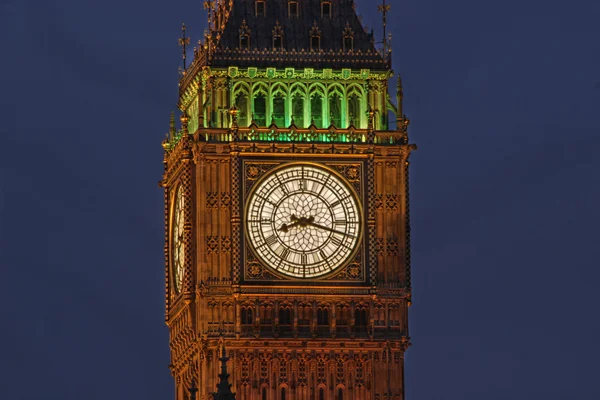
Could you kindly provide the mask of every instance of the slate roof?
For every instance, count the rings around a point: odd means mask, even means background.
[[[331,17],[321,17],[321,0],[298,0],[299,12],[298,17],[289,17],[288,12],[288,0],[265,0],[266,10],[265,15],[256,16],[255,5],[256,0],[233,0],[233,5],[210,61],[209,65],[226,66],[232,65],[245,66],[286,66],[324,68],[363,68],[386,69],[389,65],[374,47],[372,34],[366,33],[354,9],[354,0],[331,0],[332,8]],[[311,29],[316,24],[321,34],[320,51],[310,52]],[[240,29],[244,20],[250,31],[250,49],[240,49]],[[278,21],[283,30],[283,49],[273,50],[273,31]],[[344,51],[343,46],[344,31],[348,25],[353,32],[354,36],[352,51]]]

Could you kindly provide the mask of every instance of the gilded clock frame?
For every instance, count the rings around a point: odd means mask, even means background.
[[[185,197],[184,189],[182,182],[177,182],[170,194],[169,225],[169,266],[170,264],[169,272],[171,283],[171,297],[177,297],[183,294],[184,290],[186,269],[187,257],[185,249],[187,246],[184,239],[182,245],[185,246],[183,251],[184,261],[182,264],[183,272],[183,277],[180,283],[181,287],[177,288],[177,264],[175,260],[174,241],[174,236],[173,238],[175,223],[175,209],[178,203],[177,195],[181,190],[181,196]],[[183,212],[183,227],[182,236],[185,231],[185,198],[182,212]]]
[[[236,267],[241,268],[241,279],[244,284],[262,284],[275,281],[282,283],[296,285],[304,285],[309,282],[313,282],[344,284],[366,284],[368,279],[366,250],[367,252],[367,219],[364,211],[367,199],[367,194],[365,190],[366,176],[366,164],[363,160],[355,161],[333,158],[326,161],[317,158],[297,159],[286,161],[248,157],[241,158],[242,186],[241,197],[242,221],[241,238],[242,260],[241,265]],[[348,258],[335,270],[317,277],[304,278],[292,277],[278,272],[262,262],[249,242],[248,235],[248,227],[245,221],[252,192],[267,176],[279,169],[301,164],[306,165],[312,165],[323,169],[336,176],[355,198],[357,205],[360,225],[359,230],[359,237],[355,246]],[[356,168],[359,172],[352,181],[335,167]],[[247,167],[257,167],[260,171],[252,177]],[[258,267],[262,269],[261,274],[256,274],[251,271]],[[360,267],[360,271],[355,270]],[[352,267],[352,271],[348,270]]]

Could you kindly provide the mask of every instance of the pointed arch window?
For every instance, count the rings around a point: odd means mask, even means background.
[[[247,93],[241,92],[236,98],[235,103],[238,110],[237,119],[238,117],[238,126],[245,127],[249,125],[248,114],[249,116],[248,109],[249,104],[248,97]]]
[[[280,306],[278,316],[280,328],[280,331],[283,333],[291,331],[292,318],[291,307],[288,303],[284,305]],[[281,376],[281,370],[280,373]]]
[[[353,50],[354,38],[354,33],[349,23],[347,23],[343,32],[343,50],[347,52]]]
[[[336,320],[336,326],[342,328],[340,327],[347,328],[350,315],[349,317],[349,308],[348,304],[340,304],[336,306],[339,311],[336,315],[337,319]]]
[[[321,16],[327,18],[331,18],[332,14],[332,5],[331,1],[327,0],[325,0],[321,2]]]
[[[360,107],[360,97],[356,94],[351,94],[348,98],[348,109],[349,125],[360,128],[360,122],[361,124],[360,118],[361,114]]]
[[[281,393],[280,400],[286,400],[286,390],[285,388],[281,388]]]
[[[304,98],[301,94],[297,93],[292,97],[292,118],[295,125],[301,128],[305,127],[304,120]]]
[[[251,33],[250,29],[247,24],[246,20],[244,19],[239,30],[239,35],[240,40],[239,45],[240,49],[250,49],[250,33]]]
[[[283,45],[283,29],[279,22],[280,21],[276,21],[276,25],[272,31],[273,37],[273,48],[276,50],[282,49]]]
[[[329,325],[329,313],[327,308],[319,308],[318,310],[317,317],[317,321],[318,325]]]
[[[315,21],[310,31],[310,50],[313,51],[319,51],[321,46],[320,47],[321,41],[321,31],[318,26],[316,21]]]
[[[249,325],[253,324],[254,320],[253,319],[253,311],[251,307],[250,306],[248,307],[244,307],[242,308],[241,323],[244,325]]]
[[[337,129],[341,127],[342,109],[341,111],[342,103],[342,97],[337,93],[332,94],[329,99],[330,123],[334,125]]]
[[[368,320],[368,313],[365,307],[358,307],[355,311],[355,330],[358,332],[363,332],[367,330]]]
[[[337,400],[343,400],[343,390],[342,388],[338,388],[338,393]]]
[[[289,0],[288,5],[288,16],[291,18],[297,18],[299,15],[299,8],[298,1],[294,0]]]
[[[266,96],[260,92],[254,99],[254,112],[253,114],[254,120],[259,127],[265,127],[267,119],[266,116]]]
[[[277,127],[285,127],[285,98],[279,93],[273,97],[273,121]]]
[[[267,389],[268,388],[264,387],[262,389],[262,400],[267,400]]]
[[[323,96],[319,93],[315,93],[311,98],[311,118],[317,128],[323,128]]]
[[[319,400],[325,400],[324,391],[325,390],[321,387],[319,390]]]
[[[265,16],[266,14],[266,1],[264,0],[256,0],[255,4],[255,8],[256,16]]]
[[[319,307],[317,310],[317,328],[318,332],[323,333],[323,334],[328,332],[330,328],[330,323],[329,310],[328,306],[324,305]]]

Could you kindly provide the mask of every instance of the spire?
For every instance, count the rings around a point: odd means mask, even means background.
[[[196,394],[198,390],[198,389],[195,384],[195,380],[193,379],[192,378],[191,387],[187,390],[189,390],[190,396],[190,400],[196,400]]]
[[[182,48],[183,69],[183,70],[185,74],[186,66],[186,48],[190,43],[190,38],[186,36],[186,28],[185,23],[182,23],[182,35],[179,39],[179,44]]]
[[[387,30],[387,13],[391,10],[391,5],[386,4],[386,0],[382,0],[382,4],[378,6],[378,11],[382,13],[383,35],[383,41],[382,39],[383,47],[383,57],[387,60],[391,51],[388,43]]]
[[[217,385],[217,392],[213,393],[213,400],[235,400],[235,394],[231,392],[231,384],[227,381],[230,375],[227,371],[227,362],[229,359],[226,355],[226,350],[224,344],[222,348],[221,367],[221,372],[219,375],[220,381]]]

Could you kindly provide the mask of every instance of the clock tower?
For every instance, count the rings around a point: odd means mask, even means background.
[[[399,80],[395,102],[390,97],[388,83],[392,76],[390,44],[384,38],[382,50],[375,47],[373,36],[365,31],[354,11],[354,0],[222,0],[204,2],[209,18],[205,35],[193,52],[193,62],[185,66],[187,37],[183,31],[184,65],[179,84],[180,126],[172,118],[169,133],[163,144],[165,169],[161,185],[164,189],[166,322],[170,333],[171,371],[176,383],[175,400],[189,400],[191,386],[198,400],[212,399],[225,363],[237,400],[404,400],[404,353],[410,344],[407,313],[411,298],[408,178],[408,158],[413,148],[407,136],[408,119],[402,114],[402,88]],[[390,7],[384,3],[379,8],[385,17]]]

